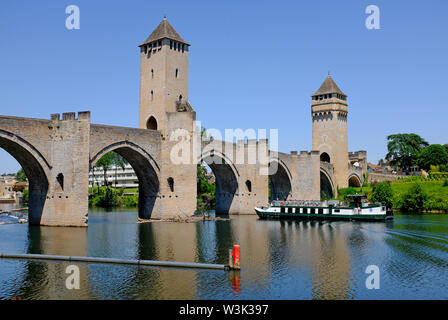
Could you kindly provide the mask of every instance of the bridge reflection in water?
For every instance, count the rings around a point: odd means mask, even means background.
[[[160,222],[137,224],[137,212],[97,212],[90,212],[89,228],[75,228],[29,227],[20,224],[0,226],[0,252],[31,253],[158,260],[187,261],[226,264],[229,250],[236,243],[240,244],[242,270],[236,273],[214,270],[203,270],[81,263],[14,260],[0,260],[0,298],[7,299],[18,297],[25,299],[274,299],[342,299],[435,298],[446,297],[447,276],[433,284],[433,278],[447,271],[446,253],[448,249],[448,239],[442,235],[448,231],[448,218],[444,216],[432,218],[398,217],[393,223],[370,223],[295,221],[264,221],[252,216],[234,216],[230,221],[211,221],[196,223],[176,223]],[[381,290],[366,290],[365,285],[365,269],[372,263],[381,268]],[[65,288],[66,266],[76,264],[80,270],[80,290],[69,290]],[[420,284],[416,288],[409,279]]]

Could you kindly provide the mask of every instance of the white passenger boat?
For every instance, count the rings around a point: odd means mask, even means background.
[[[277,219],[321,219],[344,220],[356,220],[379,221],[384,221],[389,219],[393,219],[392,211],[388,211],[386,207],[380,203],[367,203],[367,195],[348,195],[347,198],[349,202],[348,204],[341,203],[337,200],[333,201],[304,201],[300,200],[284,201],[273,201],[269,207],[256,207],[255,210],[258,216],[262,219],[270,218]]]

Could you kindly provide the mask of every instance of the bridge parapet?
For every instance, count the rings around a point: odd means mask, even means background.
[[[78,112],[78,118],[76,118],[76,113],[74,112],[62,113],[62,120],[61,118],[61,114],[59,113],[51,114],[50,116],[50,120],[52,121],[56,121],[75,120],[89,120],[90,122],[90,111],[80,111],[82,112]]]

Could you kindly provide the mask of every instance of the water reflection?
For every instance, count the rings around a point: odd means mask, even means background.
[[[89,228],[29,227],[17,224],[0,226],[0,252],[39,253],[62,255],[91,256],[227,264],[228,250],[235,244],[240,244],[242,271],[224,271],[78,263],[81,277],[81,290],[69,290],[65,288],[66,268],[70,263],[18,260],[0,260],[0,298],[21,297],[25,299],[378,299],[447,298],[448,288],[448,216],[398,216],[394,222],[380,223],[297,221],[262,221],[253,216],[234,216],[228,221],[208,221],[196,223],[137,223],[137,212],[118,212],[92,211],[89,215]],[[376,264],[381,269],[381,290],[369,290],[365,288],[366,266]]]

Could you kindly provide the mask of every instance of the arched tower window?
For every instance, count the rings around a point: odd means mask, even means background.
[[[157,130],[157,122],[156,120],[152,115],[148,120],[146,125],[147,129],[153,130]]]
[[[154,96],[153,90],[151,90],[151,102],[153,100]]]
[[[182,95],[179,95],[179,102],[182,102]]]
[[[331,163],[330,162],[330,155],[329,157],[328,153],[324,152],[320,155],[320,161],[325,162]]]

